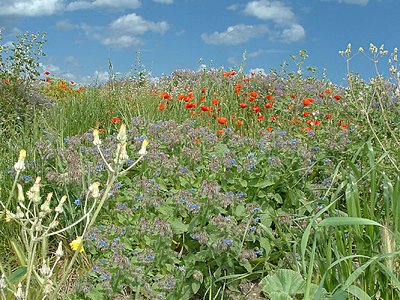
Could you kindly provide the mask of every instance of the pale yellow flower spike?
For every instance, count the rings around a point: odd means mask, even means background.
[[[25,162],[26,154],[26,150],[22,149],[21,148],[19,155],[18,161],[14,164],[14,169],[18,172],[23,171],[25,168]]]
[[[80,247],[79,253],[80,251],[80,253],[84,252],[83,244],[82,239],[79,235],[78,237],[69,244],[72,250],[76,251],[77,250],[78,250],[79,245]]]
[[[93,132],[93,143],[96,147],[97,146],[101,144],[101,141],[99,137],[99,131],[98,129],[94,129]]]
[[[146,147],[148,146],[149,142],[147,139],[144,139],[142,143],[141,149],[139,150],[138,154],[141,155],[145,155],[147,154]]]

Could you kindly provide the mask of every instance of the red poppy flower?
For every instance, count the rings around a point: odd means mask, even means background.
[[[255,100],[255,98],[251,96],[249,96],[248,99],[249,102],[254,102]]]
[[[44,74],[45,75],[47,76],[51,74],[50,73],[49,71],[45,71]]]
[[[220,124],[227,124],[227,118],[223,117],[219,117],[218,119],[217,117],[217,122]]]
[[[201,91],[202,93],[206,93],[206,88],[202,88]]]
[[[187,103],[185,106],[185,108],[190,109],[194,108],[197,106],[193,103]]]
[[[292,95],[289,96],[293,99],[297,98],[296,97],[296,96],[292,94]]]
[[[271,95],[267,95],[266,97],[268,100],[269,101],[273,101],[273,96]]]
[[[117,117],[112,117],[111,120],[111,122],[115,124],[119,124],[121,121],[121,119]]]
[[[270,119],[272,120],[270,121],[276,121],[277,119],[277,117],[276,116],[272,116]]]
[[[72,85],[75,85],[75,82],[74,81],[70,81],[71,86]]]
[[[242,108],[246,108],[247,107],[247,103],[243,102],[244,103],[240,103],[239,106]]]
[[[326,89],[325,92],[327,94],[331,94],[333,91],[330,89]]]
[[[304,111],[302,115],[305,117],[311,114],[309,111]]]
[[[219,103],[220,102],[216,99],[213,99],[212,102],[213,105],[218,105]]]
[[[244,81],[242,82],[249,82],[250,80],[250,78],[246,77],[245,76],[242,80]]]
[[[273,128],[272,127],[268,127],[265,129],[269,132],[272,132],[273,130]]]
[[[158,105],[158,110],[164,110],[165,109],[165,105],[163,102]]]
[[[334,95],[334,97],[336,100],[340,100],[342,98],[338,95]]]
[[[169,96],[168,92],[162,92],[161,95],[162,98],[166,99],[170,99],[170,94]]]
[[[45,82],[50,82],[51,80],[51,78],[47,77],[45,78]]]
[[[260,107],[256,106],[253,106],[252,109],[255,113],[259,113],[260,111]]]
[[[332,115],[330,114],[326,115],[323,117],[326,119],[332,119]]]
[[[241,120],[237,120],[236,123],[237,126],[242,126],[243,125],[243,121]]]
[[[178,94],[178,100],[184,100],[188,97],[184,94],[180,94],[179,96]]]
[[[257,120],[260,121],[264,120],[265,117],[262,115],[261,115],[257,117]]]
[[[203,111],[208,112],[210,111],[212,107],[210,106],[205,106],[203,105],[199,108]]]
[[[271,109],[272,108],[272,104],[268,103],[267,102],[264,106],[266,107],[264,108]]]
[[[235,86],[235,89],[241,89],[243,86],[239,83],[238,82]]]
[[[218,131],[217,129],[217,134],[220,135],[222,135],[224,132],[224,130],[220,129]]]
[[[4,79],[3,82],[4,84],[8,84],[9,83],[9,79]]]
[[[310,98],[306,98],[303,100],[303,104],[306,106],[308,106],[315,102],[315,100]]]
[[[258,97],[258,93],[254,91],[253,90],[250,94],[250,96],[255,98]]]

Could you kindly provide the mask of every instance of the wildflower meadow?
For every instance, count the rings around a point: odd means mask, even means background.
[[[39,72],[39,61],[44,54],[45,36],[26,34],[18,37],[18,42],[2,47],[0,53],[0,218],[0,299],[267,299],[278,300],[301,299],[385,299],[400,299],[400,170],[400,76],[396,49],[390,51],[372,44],[366,49],[353,50],[350,44],[338,54],[348,66],[347,86],[340,86],[318,75],[314,68],[303,68],[308,55],[305,50],[289,57],[291,62],[267,73],[244,73],[245,61],[236,69],[211,68],[198,71],[179,70],[157,79],[141,69],[121,78],[112,75],[105,84],[85,85],[54,77],[50,72]],[[376,75],[368,81],[351,71],[351,59],[356,55],[365,56],[376,68]]]

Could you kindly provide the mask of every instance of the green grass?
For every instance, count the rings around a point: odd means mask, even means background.
[[[20,82],[9,82],[0,86],[2,105],[8,105],[1,115],[0,151],[2,218],[6,221],[7,211],[15,213],[25,205],[34,217],[45,211],[45,200],[51,192],[50,210],[40,219],[44,226],[49,226],[60,200],[67,199],[57,215],[59,224],[46,235],[43,230],[28,231],[35,226],[15,217],[9,222],[1,222],[0,264],[8,284],[3,299],[10,299],[19,282],[30,286],[29,299],[45,296],[46,276],[43,272],[43,258],[53,270],[50,278],[56,291],[60,290],[72,299],[224,299],[400,299],[399,260],[400,175],[399,170],[400,150],[398,81],[380,76],[368,83],[349,73],[349,87],[342,87],[304,71],[302,75],[284,70],[247,77],[241,72],[225,77],[223,69],[197,72],[178,71],[157,81],[124,79],[81,89],[57,79],[43,85],[33,84],[23,87],[31,93],[21,93]],[[27,194],[19,202],[14,177],[26,193],[33,186],[36,177],[41,176],[40,200],[32,201]],[[26,168],[20,174],[12,169],[21,148],[27,149]],[[82,234],[85,252],[73,251],[68,244]],[[24,102],[23,111],[16,111],[12,98],[18,95]],[[141,158],[138,152],[144,139],[148,139],[147,155]],[[93,129],[99,130],[101,145],[93,145]],[[92,197],[94,181],[100,184],[100,198]],[[120,124],[127,125],[126,145],[121,137]],[[55,254],[60,241],[64,254],[60,259]],[[295,63],[299,68],[305,58],[303,51]],[[124,164],[120,163],[125,147],[129,158]],[[127,166],[139,158],[138,164],[126,171]],[[54,297],[54,291],[49,290],[48,298]],[[33,101],[32,94],[42,101]]]

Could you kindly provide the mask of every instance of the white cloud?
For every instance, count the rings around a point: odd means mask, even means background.
[[[262,20],[270,20],[278,24],[283,24],[293,23],[295,19],[295,16],[291,8],[278,1],[262,0],[257,1],[252,1],[247,4],[243,12],[247,15],[254,16]]]
[[[270,35],[272,39],[276,39],[283,42],[288,43],[299,41],[305,37],[305,30],[303,26],[299,24],[296,17],[291,8],[280,1],[274,0],[258,0],[247,3],[243,11],[245,15],[253,16],[264,21],[271,21],[275,26],[273,30],[270,30]],[[354,0],[343,0],[346,1],[356,1]]]
[[[236,11],[239,7],[239,5],[237,4],[233,4],[229,6],[228,5],[227,10]]]
[[[163,21],[156,23],[157,22],[148,21],[139,16],[134,13],[132,13],[121,17],[112,22],[110,26],[111,29],[120,32],[131,33],[129,34],[137,35],[145,33],[147,31],[152,31],[160,33],[163,33],[169,29],[169,26],[167,22]]]
[[[247,53],[247,56],[250,58],[255,58],[260,56],[264,54],[265,52],[264,50],[260,49],[259,50]]]
[[[263,34],[268,31],[267,27],[263,25],[251,25],[237,24],[239,25],[229,26],[225,32],[215,32],[211,34],[203,33],[201,37],[203,41],[209,44],[219,44],[236,45],[244,43],[250,40]]]
[[[92,9],[96,8],[113,9],[134,9],[139,8],[141,4],[140,0],[97,0],[89,1],[85,0],[87,1],[74,1],[68,4],[66,8],[68,9],[66,10],[75,10]]]
[[[16,0],[12,1],[6,0],[0,0],[0,16],[42,16],[51,15],[63,9],[64,5],[62,0]]]
[[[174,0],[153,0],[154,2],[159,3],[166,4],[170,4],[174,3]]]
[[[279,39],[284,42],[289,43],[298,41],[304,38],[305,36],[305,31],[303,27],[301,25],[297,24],[293,24],[290,28],[287,28],[283,30],[280,34],[280,35]]]
[[[134,36],[124,35],[120,35],[122,36],[114,36],[106,37],[102,38],[100,42],[105,45],[110,46],[116,48],[126,48],[134,46],[139,46],[143,45],[143,41],[142,41],[138,38]]]

